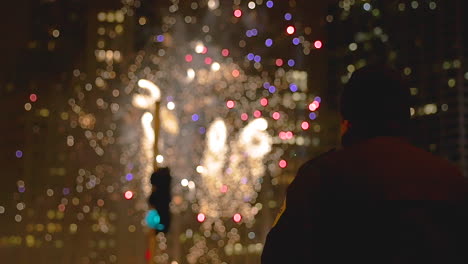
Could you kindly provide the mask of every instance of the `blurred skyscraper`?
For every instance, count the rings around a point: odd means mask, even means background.
[[[467,170],[467,123],[468,113],[467,109],[468,77],[466,55],[468,51],[468,40],[465,27],[468,23],[467,17],[461,14],[467,7],[467,2],[461,0],[445,1],[425,0],[365,1],[343,0],[330,5],[327,18],[330,54],[329,91],[334,99],[353,71],[373,62],[383,62],[394,66],[410,84],[413,101],[411,112],[415,126],[414,143],[436,154],[441,155],[458,164],[466,176]]]
[[[67,148],[68,124],[68,110],[67,101],[70,94],[71,74],[74,64],[80,63],[80,55],[84,54],[84,45],[80,44],[86,33],[86,25],[80,18],[85,14],[83,2],[74,0],[65,2],[43,1],[19,1],[12,3],[5,3],[2,27],[7,30],[2,34],[6,48],[1,51],[5,54],[5,60],[1,67],[0,88],[2,109],[0,120],[3,124],[1,146],[2,168],[4,175],[0,189],[1,212],[0,217],[2,228],[0,235],[0,256],[2,261],[10,263],[45,263],[56,258],[60,263],[66,255],[72,252],[72,248],[64,251],[63,246],[66,239],[62,234],[68,231],[70,219],[65,219],[62,207],[58,207],[62,197],[69,189],[58,189],[57,186],[67,186],[74,182],[74,177],[69,176],[76,167],[77,156]]]
[[[125,56],[133,57],[133,21],[128,12],[133,12],[133,7],[118,0],[96,1],[17,1],[13,4],[5,4],[2,28],[2,34],[6,41],[2,44],[5,60],[1,67],[0,81],[2,137],[1,143],[2,170],[5,176],[0,187],[0,257],[4,263],[113,263],[118,260],[124,263],[138,263],[144,260],[144,239],[140,225],[141,216],[132,216],[132,209],[138,201],[144,201],[145,197],[124,202],[124,183],[131,180],[131,175],[124,175],[119,157],[120,149],[116,143],[119,132],[112,116],[119,107],[119,79],[128,67],[120,65]]]

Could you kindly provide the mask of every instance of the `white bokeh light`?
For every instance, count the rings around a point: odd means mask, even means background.
[[[195,47],[195,52],[199,54],[200,54],[201,52],[202,54],[205,49],[205,47],[203,43],[199,42]]]
[[[138,85],[139,87],[148,91],[149,95],[135,94],[133,98],[132,104],[136,107],[144,109],[151,109],[154,105],[155,103],[160,101],[161,95],[161,93],[159,87],[152,82],[144,79],[142,79],[138,81]]]
[[[167,104],[167,108],[170,110],[174,110],[175,108],[175,103],[173,102],[168,102]]]
[[[194,70],[190,68],[190,69],[187,70],[187,77],[189,81],[191,81],[195,78],[196,74]]]
[[[221,66],[220,65],[219,63],[215,62],[211,65],[211,69],[214,71],[219,71]]]

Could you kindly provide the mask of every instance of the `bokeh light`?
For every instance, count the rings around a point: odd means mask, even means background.
[[[159,42],[163,42],[164,40],[164,35],[159,35],[157,36],[156,37],[156,41]]]
[[[281,116],[279,112],[275,112],[272,114],[272,118],[275,120],[279,120]]]
[[[286,160],[280,160],[278,164],[280,168],[286,168],[287,166],[287,164]]]
[[[29,98],[31,102],[36,102],[37,100],[38,99],[36,94],[31,94]]]
[[[131,191],[126,191],[124,194],[124,198],[127,200],[131,200],[134,196],[133,192]]]
[[[313,112],[309,114],[309,119],[311,120],[315,120],[317,118],[317,114]]]
[[[235,107],[235,102],[233,100],[229,100],[226,102],[226,106],[230,109],[231,109]]]
[[[197,221],[201,223],[205,221],[206,217],[205,214],[201,213],[200,212],[197,216]]]
[[[239,70],[236,69],[232,71],[232,76],[237,78],[237,76],[238,78],[240,74]]]
[[[242,216],[238,213],[236,213],[233,217],[234,222],[238,223],[241,222],[242,218]]]
[[[323,45],[321,41],[318,40],[314,42],[314,47],[317,49],[321,49]]]
[[[129,181],[131,181],[133,178],[133,174],[129,173],[126,175],[126,180]]]
[[[222,52],[222,56],[226,57],[229,56],[229,50],[227,49],[223,49]]]
[[[247,119],[249,118],[247,113],[242,113],[241,116],[241,120],[245,121],[249,120]]]
[[[289,85],[289,87],[292,93],[293,92],[297,92],[298,90],[298,88],[296,84],[292,83]]]
[[[310,111],[315,111],[319,108],[320,104],[320,103],[316,101],[312,101],[314,102],[310,103],[308,107]]]
[[[281,59],[276,59],[275,64],[277,65],[275,66],[281,67],[283,64],[283,60]]]
[[[292,43],[295,45],[299,45],[300,43],[300,39],[298,38],[293,38]]]
[[[242,16],[242,11],[240,9],[236,9],[234,12],[234,16],[238,18]]]

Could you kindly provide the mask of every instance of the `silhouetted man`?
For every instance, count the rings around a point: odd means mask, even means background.
[[[464,178],[456,167],[448,162],[410,144],[407,138],[410,120],[409,92],[396,73],[385,67],[376,66],[364,68],[355,72],[346,86],[341,99],[342,131],[342,149],[330,152],[306,163],[299,170],[295,179],[288,188],[284,208],[267,237],[261,263],[373,263],[377,264],[424,263],[468,263],[467,232],[466,208],[462,208],[466,193]],[[401,200],[391,202],[387,200]]]

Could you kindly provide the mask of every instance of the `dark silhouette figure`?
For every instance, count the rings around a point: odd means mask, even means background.
[[[396,73],[384,66],[369,66],[355,72],[346,86],[341,99],[342,131],[342,148],[325,154],[304,164],[299,170],[296,177],[287,190],[285,209],[268,235],[262,256],[262,263],[373,263],[377,264],[424,263],[468,263],[467,230],[466,184],[458,168],[446,161],[412,145],[408,139],[410,120],[409,103],[410,99],[409,90],[402,82]]]
[[[152,174],[150,180],[153,187],[152,193],[149,198],[149,203],[152,207],[158,211],[160,218],[160,222],[163,226],[159,231],[164,232],[168,232],[170,225],[170,210],[169,206],[171,201],[171,194],[170,190],[171,184],[171,177],[169,168],[160,168]]]

